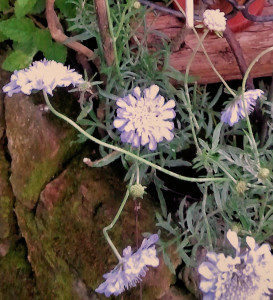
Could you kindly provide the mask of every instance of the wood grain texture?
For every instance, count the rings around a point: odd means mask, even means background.
[[[273,22],[255,23],[243,31],[235,34],[235,36],[241,46],[247,65],[262,51],[273,45]],[[216,68],[225,80],[243,79],[233,54],[227,42],[224,38],[219,38],[213,34],[209,34],[204,41],[204,46]],[[163,33],[173,41],[181,31],[183,24],[178,18],[168,15],[155,16],[153,13],[147,14],[147,25],[149,31],[156,30]],[[170,64],[181,72],[185,72],[186,66],[192,52],[197,44],[197,40],[193,32],[186,36],[183,44],[179,49],[171,54],[170,60]],[[220,81],[216,74],[214,73],[201,49],[197,53],[190,70],[190,75],[199,76],[198,82],[203,84],[219,82]],[[251,75],[254,78],[267,76],[271,76],[273,71],[273,52],[270,52],[261,58],[252,70]],[[155,44],[161,44],[160,37],[151,32],[148,36],[148,44],[153,48]],[[273,1],[267,1],[264,9],[262,15],[273,15]],[[139,38],[142,34],[141,28],[139,31]],[[200,30],[200,37],[202,33]]]

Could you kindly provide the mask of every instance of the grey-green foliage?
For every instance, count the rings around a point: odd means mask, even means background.
[[[208,188],[208,195],[205,210],[214,249],[221,252],[230,251],[224,249],[224,234],[229,229],[236,230],[240,236],[253,236],[258,243],[263,243],[272,235],[273,225],[273,177],[272,173],[273,167],[273,138],[272,134],[273,128],[272,115],[272,104],[262,98],[260,102],[265,116],[269,116],[267,122],[268,136],[263,147],[258,148],[260,167],[255,158],[249,135],[246,129],[245,119],[238,123],[233,128],[219,122],[219,113],[211,111],[210,103],[216,104],[210,100],[208,95],[202,96],[199,91],[198,105],[192,104],[192,108],[199,123],[203,128],[200,132],[199,144],[201,151],[193,160],[193,167],[199,172],[206,171],[211,175],[227,177],[229,181],[218,183],[211,183]],[[202,210],[202,199],[186,208],[186,197],[181,202],[178,212],[172,219],[168,218],[157,217],[158,221],[157,225],[163,232],[167,233],[167,238],[161,239],[161,247],[164,252],[170,241],[177,241],[177,252],[186,264],[192,265],[196,263],[195,253],[198,247],[208,245],[208,234]],[[262,167],[269,171],[268,178],[261,178],[259,172]],[[246,188],[243,193],[239,192],[237,185],[240,181],[245,182]],[[256,142],[259,143],[258,130],[253,126]],[[207,125],[210,117],[213,121],[212,129]],[[179,111],[180,115],[187,116],[182,107]],[[199,183],[199,188],[202,194],[205,186]],[[202,102],[203,96],[207,98],[204,102],[206,107],[202,107]],[[205,110],[208,114],[205,122],[203,117]],[[171,270],[173,269],[169,259],[166,259]],[[266,93],[267,89],[264,85],[263,89]],[[193,94],[191,99],[196,98]],[[222,240],[223,244],[218,242]]]
[[[145,26],[145,17],[146,9],[142,7],[136,10],[133,6],[134,1],[118,1],[115,6],[110,0],[111,13],[111,17],[113,24],[113,31],[116,38],[118,72],[115,66],[107,66],[103,59],[102,42],[96,25],[96,16],[93,5],[85,3],[84,9],[80,4],[77,8],[77,15],[74,21],[70,19],[73,24],[70,29],[79,30],[79,36],[92,37],[96,38],[98,49],[95,50],[102,60],[102,67],[101,72],[107,74],[107,83],[105,89],[98,87],[99,90],[100,100],[104,102],[105,108],[105,120],[103,124],[98,120],[92,109],[89,113],[87,118],[82,118],[79,123],[88,127],[87,130],[93,132],[97,126],[105,129],[108,135],[103,140],[129,150],[129,146],[121,144],[118,132],[114,129],[112,124],[115,117],[115,112],[116,108],[115,103],[117,96],[124,96],[131,92],[134,87],[140,86],[142,89],[156,83],[160,88],[160,92],[167,100],[175,98],[174,90],[176,91],[170,83],[170,79],[174,78],[182,83],[185,77],[169,65],[170,45],[164,39],[161,48],[151,54],[147,47],[146,35],[141,38],[135,33],[137,29],[131,26],[131,24],[139,24],[135,27]],[[155,162],[163,166],[172,166],[191,165],[182,159],[176,157],[176,153],[189,147],[190,135],[190,130],[188,126],[180,126],[179,130],[175,130],[175,139],[169,143],[161,143],[157,153],[149,153],[147,146],[141,150],[139,155],[147,160]],[[148,182],[157,178],[154,171],[143,165],[140,168],[140,180]],[[122,156],[122,160],[123,164],[128,171],[125,179],[129,179],[139,165],[135,162],[127,162],[127,158]],[[112,151],[100,148],[101,155],[105,156]],[[85,138],[80,137],[80,141],[85,141]],[[132,43],[133,38],[137,43]],[[88,14],[89,18],[85,18]]]
[[[102,44],[96,23],[96,16],[93,5],[82,1],[78,5],[76,18],[70,20],[72,29],[78,31],[79,39],[95,38],[97,43],[96,53],[100,57],[102,64],[101,72],[107,75],[106,87],[98,87],[99,97],[105,108],[105,121],[98,120],[93,110],[89,110],[88,104],[83,104],[84,113],[78,121],[82,125],[86,126],[88,132],[93,133],[97,127],[102,128],[108,133],[102,140],[117,145],[163,167],[192,167],[196,172],[196,176],[213,176],[227,179],[220,183],[209,183],[206,189],[204,184],[195,185],[204,194],[207,189],[207,196],[191,204],[187,197],[184,197],[175,216],[168,213],[164,194],[168,189],[165,184],[158,176],[156,171],[123,155],[110,156],[107,162],[107,155],[112,152],[100,146],[100,154],[105,158],[104,163],[109,163],[115,158],[121,157],[121,161],[127,172],[125,178],[126,182],[139,171],[139,180],[144,186],[154,181],[161,207],[161,214],[156,213],[157,225],[161,232],[160,248],[166,263],[174,273],[174,268],[167,253],[167,247],[175,245],[177,253],[186,264],[195,266],[196,260],[195,254],[199,246],[207,247],[210,242],[208,238],[210,235],[213,248],[222,250],[221,242],[224,238],[224,234],[230,228],[238,231],[240,236],[253,235],[257,242],[264,242],[273,232],[273,204],[272,171],[273,165],[272,104],[265,100],[260,101],[263,113],[269,117],[268,123],[269,137],[264,146],[259,148],[260,167],[257,164],[245,120],[242,120],[232,127],[220,122],[219,99],[223,92],[222,85],[212,96],[205,87],[195,84],[189,88],[190,108],[186,100],[186,93],[184,87],[184,76],[169,65],[170,49],[170,42],[163,34],[156,32],[162,39],[162,44],[151,52],[147,47],[147,37],[149,30],[145,22],[146,7],[136,10],[133,6],[134,0],[128,1],[109,1],[111,18],[116,45],[115,66],[107,66],[104,60]],[[130,93],[134,87],[138,86],[142,89],[153,84],[160,86],[160,93],[167,99],[176,99],[175,138],[170,142],[160,143],[156,152],[152,153],[144,146],[138,151],[120,142],[119,134],[112,124],[116,114],[115,100]],[[196,130],[200,153],[194,152],[192,161],[187,161],[183,156],[183,150],[195,148],[188,110],[191,110],[198,125]],[[261,180],[258,174],[261,166],[267,168],[272,172],[267,179]],[[237,181],[245,181],[247,188],[242,194],[238,192]],[[259,129],[253,126],[256,142],[259,143]],[[144,30],[142,36],[136,33],[140,25]],[[173,79],[177,80],[175,88],[171,83]],[[78,140],[86,141],[81,135]],[[189,78],[192,83],[195,78]],[[132,24],[138,24],[135,28]],[[267,89],[264,85],[263,90]]]
[[[73,41],[77,40],[81,41],[95,37],[98,41],[99,37],[99,32],[97,23],[96,14],[93,1],[71,0],[66,1],[75,7],[75,16],[66,20],[69,21],[69,26],[68,31],[73,31],[79,33],[77,35],[73,35],[73,37],[69,38],[69,41]]]

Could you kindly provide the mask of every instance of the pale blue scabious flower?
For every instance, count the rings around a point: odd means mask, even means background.
[[[269,244],[263,244],[260,248],[252,237],[247,237],[246,240],[249,249],[240,249],[237,233],[229,230],[227,234],[227,238],[236,251],[236,256],[233,258],[230,256],[225,257],[223,253],[217,254],[214,252],[207,252],[206,261],[201,264],[198,270],[201,277],[200,288],[204,295],[203,300],[260,300],[269,300],[273,290],[273,256],[271,253]]]
[[[63,87],[69,86],[70,84],[77,85],[83,83],[84,81],[81,75],[74,71],[74,69],[70,69],[62,64],[54,61],[49,61],[45,59],[41,61],[36,61],[31,64],[28,68],[21,70],[15,71],[11,78],[10,82],[3,87],[3,91],[8,94],[9,97],[16,93],[20,93],[21,92],[25,94],[30,95],[33,90],[45,90],[48,94],[52,95],[52,91],[58,86]]]
[[[175,124],[170,120],[174,118],[176,114],[173,108],[175,107],[175,100],[170,100],[165,103],[165,99],[160,95],[158,93],[160,88],[156,85],[153,85],[143,90],[143,96],[139,87],[134,88],[131,94],[117,100],[116,103],[119,108],[117,110],[117,117],[114,121],[113,125],[121,132],[121,142],[132,144],[133,147],[143,146],[149,143],[149,149],[153,151],[157,148],[157,143],[162,142],[164,137],[168,141],[172,140],[174,136],[172,132]]]
[[[159,264],[159,260],[156,255],[155,243],[156,243],[158,239],[158,234],[153,234],[148,239],[144,239],[142,243],[140,248],[134,253],[132,253],[131,245],[123,250],[123,256],[121,260],[117,266],[110,272],[102,276],[106,279],[95,291],[99,293],[104,293],[107,298],[112,294],[116,296],[120,294],[125,290],[135,286],[142,280],[141,278],[145,276],[148,269],[147,266],[157,267]]]
[[[245,112],[243,104],[242,95],[238,95],[232,102],[228,104],[226,108],[222,113],[221,117],[221,121],[228,124],[232,126],[240,120],[241,119],[246,117]],[[246,110],[248,114],[248,115],[253,111],[256,104],[256,100],[264,94],[263,90],[258,89],[254,89],[256,90],[248,90],[248,91],[244,93],[244,98],[246,105]]]

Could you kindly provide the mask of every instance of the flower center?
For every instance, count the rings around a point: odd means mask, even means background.
[[[155,127],[157,126],[159,119],[158,121],[159,112],[149,105],[145,106],[141,103],[141,105],[137,105],[134,110],[132,114],[132,119],[131,119],[134,124],[135,127],[138,132],[141,132],[145,130],[146,130],[147,132],[148,128]]]

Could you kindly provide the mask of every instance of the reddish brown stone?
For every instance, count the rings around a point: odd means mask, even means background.
[[[33,102],[34,96],[28,97],[22,94],[16,94],[11,97],[5,97],[6,115],[6,131],[8,139],[8,148],[12,159],[11,170],[11,182],[14,193],[17,199],[30,209],[34,207],[45,184],[51,180],[52,176],[59,172],[60,166],[71,157],[75,151],[76,147],[70,144],[75,137],[75,131],[63,121],[61,121],[50,113],[46,114],[36,105]]]

